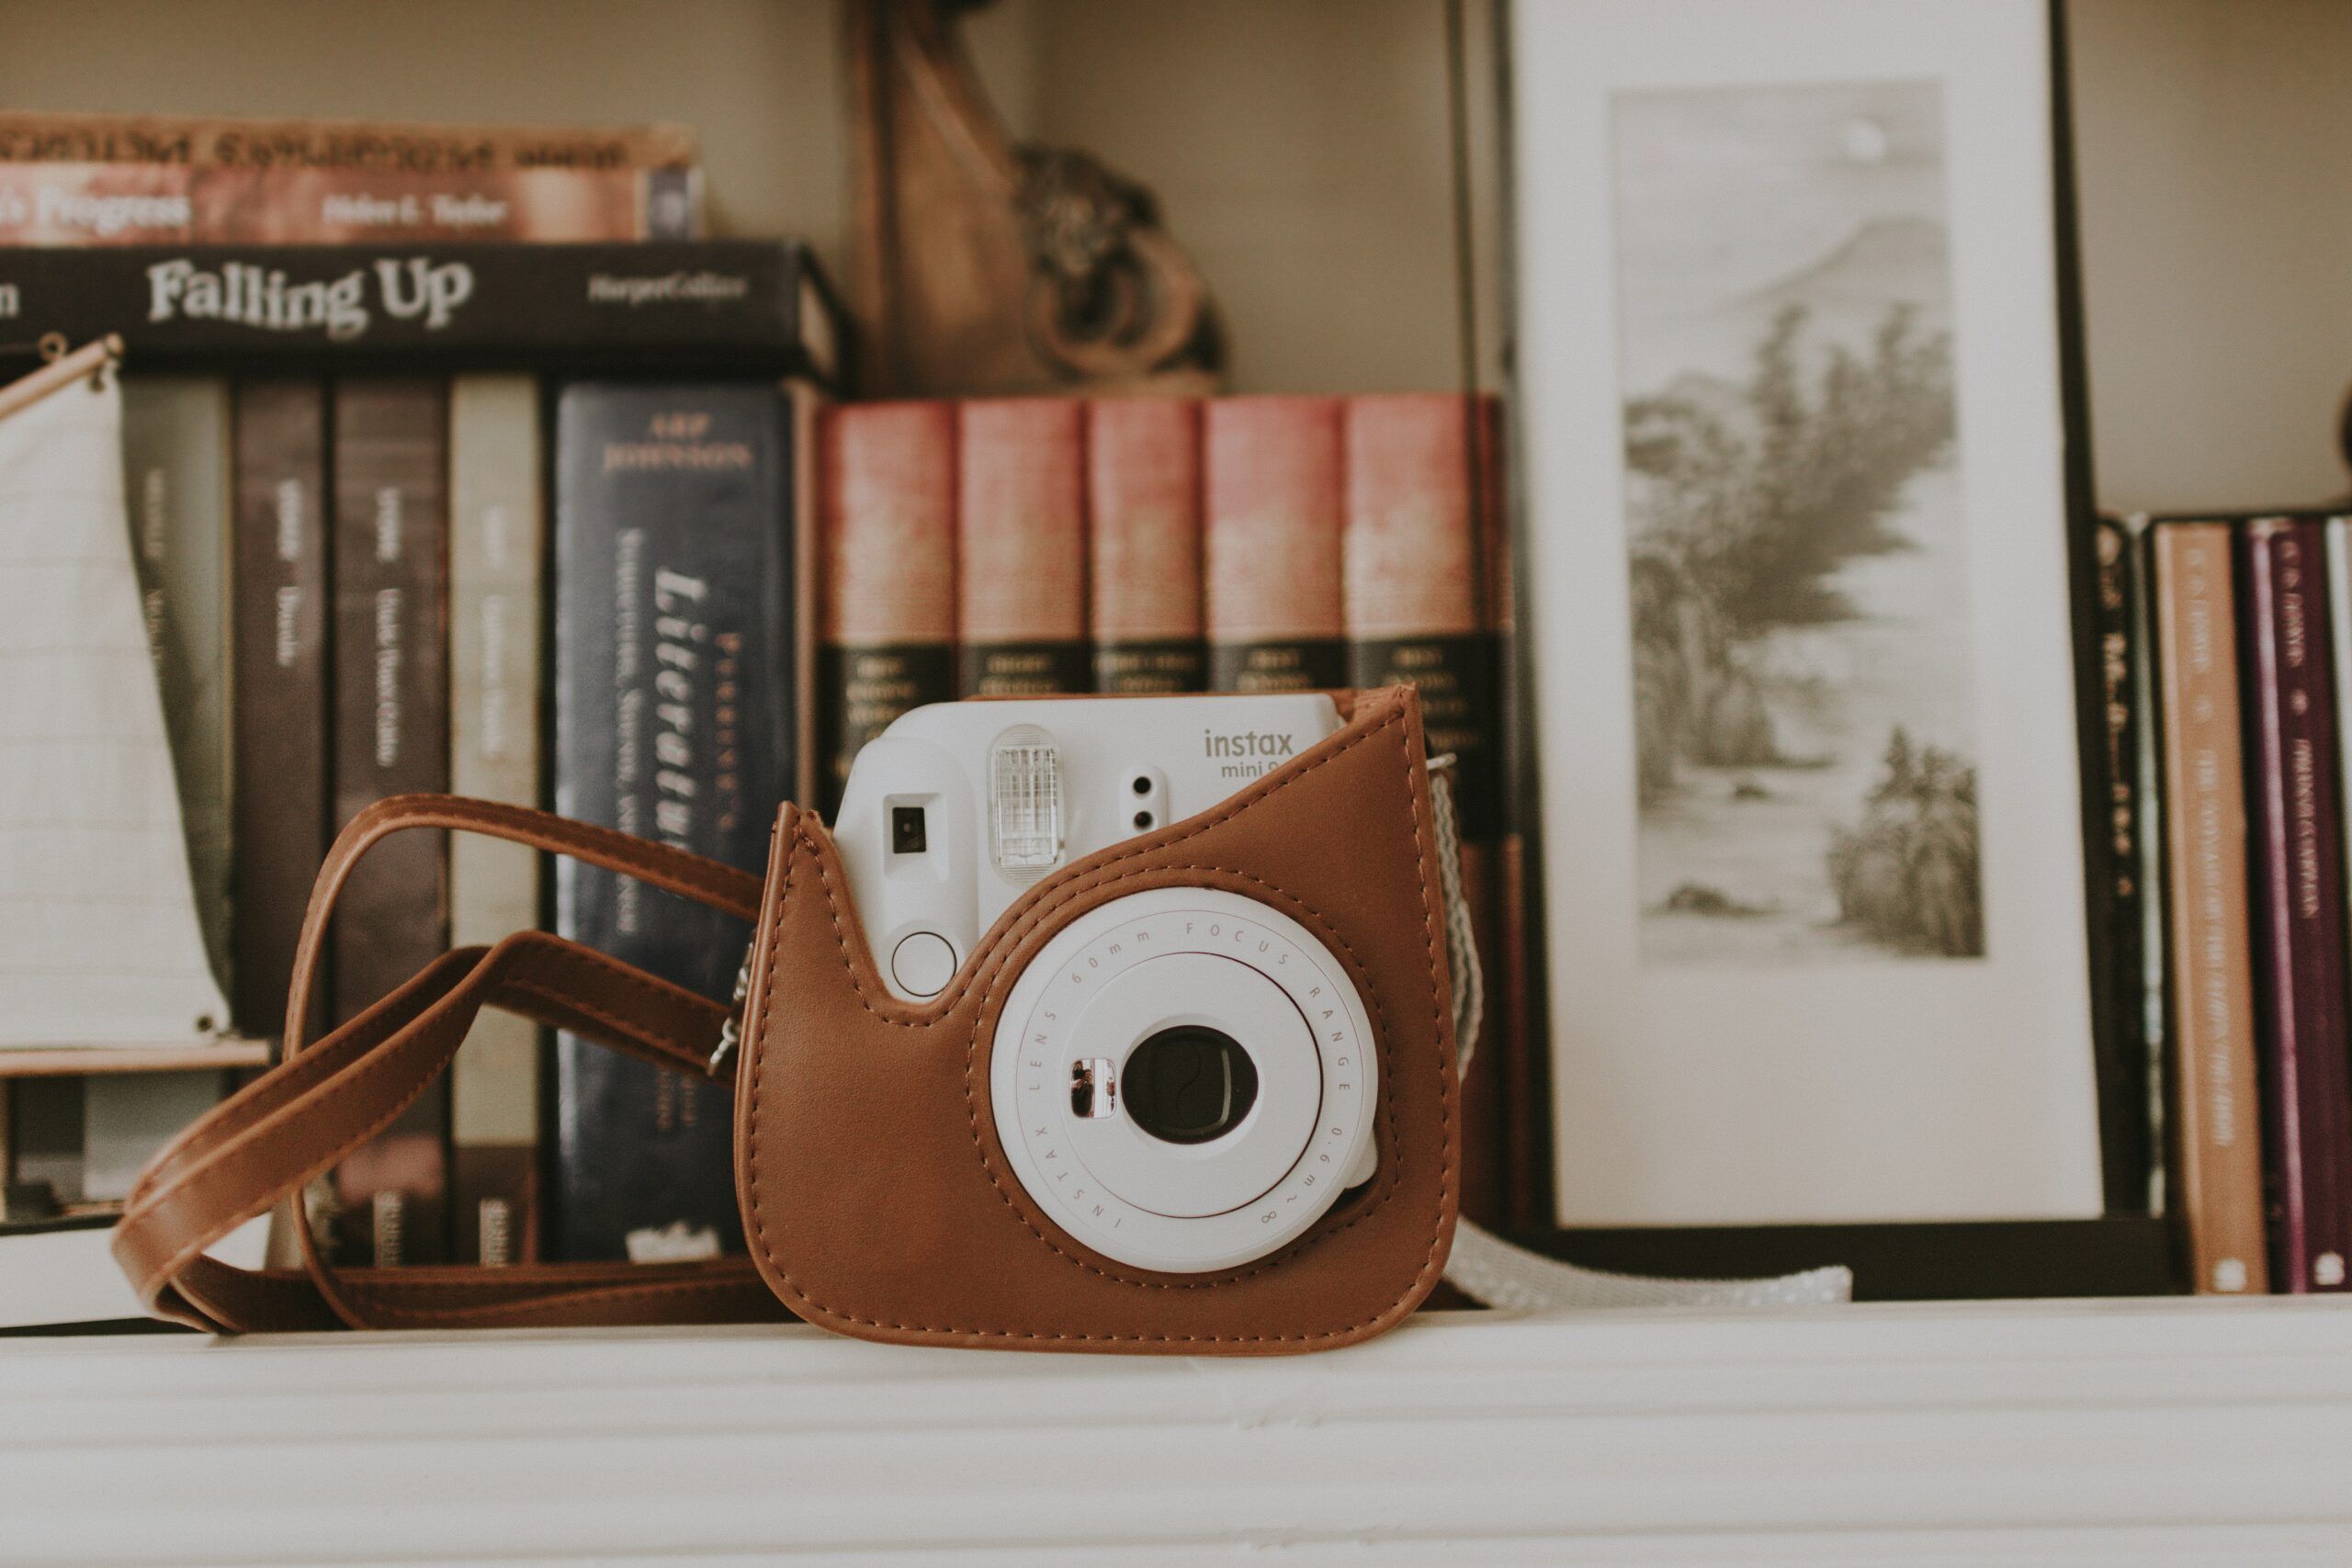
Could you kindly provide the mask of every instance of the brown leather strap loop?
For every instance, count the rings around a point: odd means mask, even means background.
[[[386,801],[354,818],[323,866],[306,920],[290,1001],[288,1058],[184,1131],[141,1172],[113,1239],[115,1255],[153,1312],[214,1331],[381,1326],[741,1321],[783,1314],[745,1258],[661,1267],[602,1263],[505,1268],[330,1270],[301,1225],[305,1271],[247,1272],[206,1258],[204,1250],[358,1149],[445,1071],[482,1007],[498,1007],[678,1070],[704,1073],[728,1010],[600,953],[539,931],[518,932],[495,946],[450,953],[377,1003],[307,1046],[299,1030],[325,925],[351,867],[373,842],[407,827],[474,829],[579,857],[746,919],[756,916],[759,879],[697,856],[539,813],[452,797],[408,796]]]

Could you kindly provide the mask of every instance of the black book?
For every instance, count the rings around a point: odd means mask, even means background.
[[[576,383],[561,392],[556,422],[555,801],[560,811],[759,872],[775,815],[795,777],[794,644],[790,634],[792,447],[786,397],[775,385]],[[741,1247],[730,1159],[732,1107],[727,1090],[563,1035],[557,1042],[555,1238],[560,1258],[656,1260]],[[752,932],[742,923],[608,872],[557,861],[557,930],[718,1000],[728,998]]]
[[[119,247],[0,250],[0,299],[11,302],[12,337],[57,333],[74,343],[119,333],[132,362],[147,368],[234,356],[255,370],[269,362],[424,363],[436,369],[499,365],[606,369],[685,359],[703,371],[808,377],[829,386],[846,359],[842,318],[806,248],[781,240],[605,243]]]

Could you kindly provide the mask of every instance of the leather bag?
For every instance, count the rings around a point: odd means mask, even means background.
[[[1444,877],[1417,697],[1404,687],[1342,696],[1342,728],[1209,811],[1092,854],[1043,879],[1003,912],[943,994],[921,1005],[897,1000],[880,983],[831,835],[813,815],[788,804],[779,812],[764,880],[692,854],[538,812],[447,796],[399,796],[362,811],[335,840],[308,908],[288,1005],[285,1060],[186,1130],[141,1174],[112,1241],[117,1257],[152,1312],[211,1331],[738,1322],[794,1315],[848,1335],[905,1343],[1188,1354],[1274,1354],[1343,1346],[1379,1334],[1413,1312],[1442,1275],[1456,1227],[1460,1128]],[[1159,886],[1219,887],[1278,908],[1318,937],[1359,987],[1380,1057],[1376,1173],[1290,1245],[1246,1265],[1206,1275],[1153,1273],[1115,1263],[1076,1242],[1033,1204],[1006,1163],[989,1107],[989,1055],[1000,1010],[1024,964],[1067,924],[1117,896]],[[301,1224],[302,1269],[243,1271],[204,1256],[207,1247],[322,1176],[397,1115],[446,1068],[481,1008],[498,1007],[678,1071],[731,1078],[735,1098],[735,1170],[749,1254],[681,1264],[595,1263],[340,1269],[328,1267]],[[482,832],[597,864],[757,923],[740,1003],[721,1006],[576,943],[536,931],[446,954],[389,997],[313,1043],[302,1035],[328,921],[353,865],[386,836],[424,829]]]

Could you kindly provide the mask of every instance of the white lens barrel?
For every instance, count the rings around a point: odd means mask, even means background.
[[[1052,940],[1017,980],[998,1025],[989,1077],[996,1129],[1018,1179],[1048,1216],[1084,1246],[1118,1261],[1160,1272],[1204,1272],[1242,1265],[1277,1250],[1309,1227],[1366,1170],[1378,1087],[1374,1043],[1361,999],[1338,962],[1302,925],[1258,901],[1217,890],[1163,888],[1121,897],[1079,919]],[[1256,1098],[1230,1131],[1203,1142],[1178,1144],[1148,1133],[1125,1108],[1105,1117],[1093,1092],[1073,1104],[1072,1084],[1107,1059],[1119,1075],[1137,1045],[1164,1030],[1191,1025],[1223,1032],[1246,1050],[1256,1075]]]

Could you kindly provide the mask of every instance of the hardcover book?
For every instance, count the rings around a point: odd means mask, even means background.
[[[1211,690],[1242,692],[1312,690],[1340,685],[1346,680],[1341,585],[1341,516],[1344,503],[1340,401],[1325,397],[1255,396],[1213,400],[1204,409],[1204,598]]]
[[[673,122],[624,126],[527,126],[96,114],[19,110],[0,112],[0,164],[98,163],[170,166],[414,173],[567,169],[687,168],[698,162],[698,144],[692,127]]]
[[[2347,1070],[2346,919],[2338,739],[2323,526],[2313,520],[2272,518],[2249,523],[2241,540],[2254,909],[2264,1102],[2263,1145],[2271,1213],[2270,1253],[2273,1287],[2292,1293],[2350,1289],[2346,1259],[2352,1258],[2352,1070]]]
[[[367,354],[374,364],[405,360],[498,366],[619,367],[681,361],[753,375],[804,375],[831,387],[842,365],[842,328],[826,285],[802,245],[782,241],[661,241],[639,243],[521,245],[489,243],[242,246],[126,246],[81,251],[0,248],[0,296],[13,326],[27,335],[56,332],[74,343],[119,332],[134,364],[149,367],[233,357],[245,366]]]
[[[1484,973],[1499,975],[1492,876],[1496,808],[1492,726],[1494,717],[1478,552],[1476,400],[1455,393],[1351,397],[1343,410],[1345,512],[1342,537],[1343,600],[1350,684],[1361,688],[1410,683],[1420,694],[1428,753],[1454,758],[1453,786],[1463,840],[1463,874]],[[1467,1216],[1492,1224],[1507,1219],[1501,1032],[1486,1028],[1463,1086],[1463,1208]]]
[[[0,161],[0,245],[71,249],[107,246],[412,243],[427,241],[592,242],[693,239],[700,230],[701,176],[696,169],[403,169]]]
[[[333,731],[335,818],[340,826],[372,803],[398,794],[447,791],[449,784],[447,602],[447,389],[424,378],[352,378],[336,382],[333,394],[334,638]],[[336,910],[331,950],[332,1016],[344,1021],[407,982],[447,948],[448,909],[445,846],[436,834],[395,834],[354,869]],[[343,1261],[389,1266],[447,1261],[447,1084],[439,1079],[336,1173],[335,1252]]]
[[[543,543],[538,386],[527,376],[458,376],[450,388],[450,777],[455,792],[526,807],[540,804],[540,653]],[[454,1248],[458,1260],[492,1265],[532,1261],[538,1256],[538,1082],[541,1031],[528,1020],[492,1009],[481,1014],[454,1061],[449,1080]],[[540,857],[529,847],[476,834],[457,834],[447,844],[452,945],[491,944],[539,923]]]
[[[1113,695],[1198,692],[1206,684],[1202,588],[1201,412],[1191,400],[1136,397],[1098,400],[1086,404],[1089,601],[1096,691]]]
[[[718,382],[681,385],[576,383],[562,391],[556,418],[556,807],[562,814],[655,839],[756,873],[763,867],[776,811],[793,782],[790,450],[785,395],[774,386]],[[712,1255],[741,1243],[731,1171],[731,1107],[727,1090],[560,1035],[557,1054],[555,1244],[560,1258],[652,1260]],[[618,875],[560,859],[555,881],[558,931],[719,1000],[728,997],[751,933],[739,922]]]
[[[2213,1293],[2263,1293],[2268,1289],[2256,1048],[2256,1021],[2247,904],[2247,835],[2231,530],[2222,523],[2180,523],[2149,530],[2160,705],[2153,715],[2161,731],[2163,829],[2168,882],[2162,900],[2171,956],[2171,1138],[2173,1205],[2181,1217],[2195,1290]]]
[[[285,1020],[294,953],[311,889],[330,835],[327,636],[331,587],[326,501],[327,418],[324,385],[313,379],[244,380],[235,388],[233,480],[235,511],[233,585],[232,840],[235,853],[232,933],[233,1012],[241,1031],[262,1038],[278,1035]],[[322,1007],[308,1022],[313,1030],[324,1021]]]
[[[125,489],[148,635],[164,695],[163,710],[174,758],[192,883],[208,956],[224,988],[232,987],[232,868],[230,486],[231,394],[227,381],[215,378],[130,378],[122,389]]]
[[[956,697],[955,645],[956,622],[956,434],[954,406],[938,400],[857,404],[828,409],[820,420],[819,639],[816,689],[821,756],[817,809],[830,822],[854,756],[864,744],[912,707]]]
[[[959,406],[957,466],[958,688],[963,696],[1033,696],[1091,690],[1086,614],[1086,544],[1083,404],[1072,399],[1036,398],[971,400]]]
[[[2112,1057],[2100,1079],[2100,1130],[2108,1213],[2151,1213],[2160,1165],[2154,1145],[2160,1100],[2151,1100],[2151,1055],[2161,1033],[2149,1030],[2147,928],[2149,900],[2142,882],[2148,860],[2142,844],[2142,730],[2145,708],[2136,694],[2146,653],[2140,552],[2124,520],[2100,517],[2093,528],[2096,675],[2100,743],[2092,759],[2105,853],[2094,866],[2106,879],[2104,923],[2109,938],[2108,982],[2098,1003],[2110,1013],[2102,1036]]]

